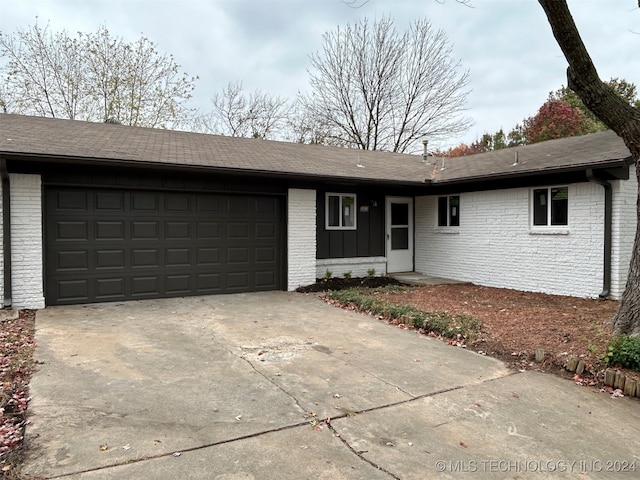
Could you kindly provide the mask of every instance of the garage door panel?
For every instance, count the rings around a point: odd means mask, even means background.
[[[87,192],[79,191],[65,191],[63,192],[58,192],[55,196],[55,207],[56,211],[75,211],[86,212],[88,208],[88,197]]]
[[[228,212],[234,214],[245,214],[249,212],[249,206],[250,198],[245,196],[229,196],[227,202]]]
[[[216,222],[197,222],[197,228],[196,226],[197,235],[196,240],[204,240],[217,239],[221,238],[220,231],[221,233],[220,223]]]
[[[249,239],[249,227],[248,223],[242,222],[236,222],[227,224],[227,239]]]
[[[89,267],[88,252],[85,250],[69,250],[58,252],[57,259],[57,268],[63,271],[88,271]]]
[[[168,194],[165,198],[165,211],[168,213],[180,213],[189,214],[192,210],[190,202],[190,198],[189,194]]]
[[[268,271],[260,272],[260,271],[255,273],[255,288],[263,290],[264,289],[274,289],[276,284],[276,278],[272,269]]]
[[[198,265],[205,266],[220,265],[221,261],[220,256],[220,249],[218,248],[201,247],[197,249],[197,257],[196,264]]]
[[[228,290],[239,290],[246,291],[250,288],[249,277],[249,272],[245,271],[239,272],[231,272],[227,274],[226,279],[226,286]]]
[[[95,251],[95,270],[104,270],[125,269],[125,249],[101,249]]]
[[[241,264],[245,265],[249,263],[249,247],[236,247],[232,248],[227,248],[227,263],[233,265]]]
[[[159,194],[153,193],[135,193],[135,192],[131,194],[131,211],[134,213],[141,213],[148,214],[153,212],[160,213],[159,198]]]
[[[159,253],[158,249],[132,249],[131,264],[132,268],[156,268],[156,269],[160,267],[159,257]]]
[[[132,278],[131,285],[132,289],[131,293],[132,297],[148,296],[159,297],[160,295],[160,277],[156,274],[151,276],[136,276]]]
[[[159,221],[135,221],[135,220],[131,222],[131,240],[159,240]]]
[[[276,260],[276,249],[273,247],[257,247],[255,250],[255,259],[256,263],[274,263]]]
[[[108,191],[106,192],[96,192],[94,196],[95,202],[95,210],[99,212],[120,213],[124,213],[124,193]]]
[[[96,279],[96,299],[99,301],[105,301],[125,298],[126,291],[125,286],[126,282],[123,277],[117,277],[115,278],[106,278]]]
[[[191,253],[190,249],[186,248],[170,248],[165,250],[165,266],[170,267],[189,267],[191,264]]]
[[[59,299],[67,301],[76,301],[80,302],[89,300],[89,279],[75,279],[73,280],[62,280],[57,283],[57,295]]]
[[[57,236],[57,240],[61,241],[74,240],[86,241],[89,239],[88,234],[88,225],[86,221],[60,221],[56,223]]]
[[[183,294],[184,295],[191,293],[191,275],[187,274],[180,274],[178,275],[167,275],[165,278],[165,290],[166,294],[171,295]]]
[[[209,196],[198,196],[196,199],[196,213],[200,214],[201,213],[221,213],[221,205],[223,198],[220,196],[207,195]]]
[[[125,240],[125,226],[124,221],[95,221],[95,239],[99,241],[102,240]]]
[[[276,213],[277,209],[278,202],[276,198],[268,197],[257,198],[255,204],[255,211],[258,213]]]
[[[257,223],[255,226],[255,237],[259,239],[275,239],[277,232],[277,225],[274,223]]]
[[[186,240],[191,237],[190,226],[189,222],[175,221],[166,221],[165,224],[165,238],[168,240]]]
[[[46,192],[45,216],[48,222],[45,230],[46,252],[46,300],[48,305],[238,292],[277,289],[283,286],[284,224],[282,199],[278,197],[204,193],[117,190],[113,189],[79,189],[49,186]]]

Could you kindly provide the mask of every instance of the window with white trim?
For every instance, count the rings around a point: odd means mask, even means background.
[[[326,229],[331,230],[356,230],[356,194],[327,193],[325,209],[326,213]]]
[[[560,187],[537,188],[532,190],[532,223],[534,227],[553,226],[568,226],[568,187],[562,186]]]
[[[458,227],[460,224],[460,195],[452,195],[450,196],[446,196],[438,197],[437,225],[440,227]]]

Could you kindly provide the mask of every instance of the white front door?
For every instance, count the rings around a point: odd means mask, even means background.
[[[413,255],[414,234],[413,229],[413,199],[409,197],[386,197],[386,243],[387,273],[404,272],[410,272],[414,270]]]

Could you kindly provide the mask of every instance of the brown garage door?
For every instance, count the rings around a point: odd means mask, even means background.
[[[283,203],[281,197],[244,195],[63,188],[57,187],[46,190],[46,272],[46,300],[49,305],[81,303],[281,289],[283,284]]]

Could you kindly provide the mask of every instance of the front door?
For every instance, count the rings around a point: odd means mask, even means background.
[[[386,202],[386,243],[387,273],[404,272],[409,272],[414,270],[413,257],[413,244],[414,240],[413,223],[413,199],[409,197],[387,197]]]

